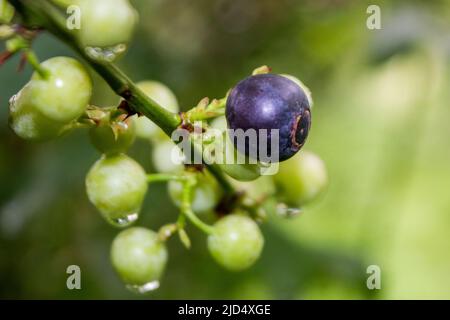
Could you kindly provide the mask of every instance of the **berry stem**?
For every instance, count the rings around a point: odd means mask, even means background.
[[[149,174],[147,175],[147,179],[148,183],[164,182],[173,181],[187,181],[185,180],[190,178],[189,177],[181,175],[167,174],[161,174],[157,173],[159,174]]]
[[[21,16],[24,23],[31,27],[43,27],[63,42],[69,46],[83,58],[109,85],[116,93],[124,98],[134,110],[146,116],[158,126],[170,137],[173,131],[181,125],[181,117],[177,114],[171,113],[151,99],[137,87],[135,83],[114,64],[100,61],[94,59],[87,54],[85,48],[79,44],[73,33],[68,30],[66,26],[66,17],[59,7],[46,0],[8,0],[14,7]],[[236,192],[218,166],[209,164],[208,169],[221,185],[226,195],[234,194]]]
[[[205,223],[198,218],[193,211],[191,206],[192,198],[192,189],[195,184],[196,183],[191,180],[184,182],[183,189],[181,208],[182,213],[184,214],[189,221],[202,231],[207,234],[212,234],[213,230],[213,227]]]
[[[24,54],[28,62],[32,67],[43,79],[47,79],[49,75],[48,71],[43,68],[40,63],[39,60],[34,52],[30,49],[26,49],[24,52]]]

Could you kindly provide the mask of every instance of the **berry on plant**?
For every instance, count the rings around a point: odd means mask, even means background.
[[[11,98],[9,109],[9,123],[11,128],[17,136],[25,140],[34,141],[45,141],[53,139],[59,136],[64,131],[64,125],[49,119],[37,110],[33,102],[33,98],[28,86],[25,86],[21,91]]]
[[[192,204],[192,210],[197,213],[205,213],[214,209],[218,203],[222,195],[222,192],[217,182],[209,173],[205,172],[205,173],[196,173],[197,182],[193,189]],[[179,207],[181,207],[183,190],[184,186],[183,182],[179,181],[170,181],[168,184],[168,188],[169,194],[173,202]]]
[[[136,135],[135,117],[131,117],[124,121],[117,122],[112,124],[102,124],[90,129],[90,138],[93,145],[102,153],[112,155],[126,152],[133,143],[135,139]]]
[[[304,144],[308,135],[311,123],[310,106],[306,94],[297,84],[283,76],[271,74],[260,74],[248,78],[240,82],[231,92],[227,100],[226,115],[229,128],[235,130],[241,129],[245,131],[252,129],[256,130],[257,135],[262,134],[261,129],[266,129],[267,146],[268,154],[272,154],[270,129],[279,130],[279,144],[278,148],[279,160],[283,161],[291,157],[299,151]],[[256,142],[252,144],[246,141],[245,145],[236,145],[236,141],[233,141],[238,150],[246,155],[259,158],[259,137]]]
[[[78,118],[82,115],[89,103],[92,93],[92,83],[89,75],[81,63],[72,58],[64,57],[56,57],[45,61],[40,66],[47,72],[44,78],[37,71],[33,74],[31,80],[28,84],[34,107],[42,114],[50,119],[58,122],[67,123]]]
[[[227,129],[227,121],[225,116],[220,116],[211,121],[210,126],[214,129],[222,131],[220,132],[225,132]]]
[[[259,257],[262,251],[264,243],[264,238],[257,224],[252,219],[245,215],[237,214],[232,214],[221,219],[214,225],[212,234],[208,235],[208,248],[215,261],[227,269],[233,271],[240,271],[248,268],[254,264]]]
[[[239,181],[252,181],[260,177],[260,166],[256,163],[250,163],[248,157],[237,152],[227,134],[225,132],[215,136],[214,142],[206,146],[203,153],[206,160],[210,163],[215,163],[229,176]],[[209,131],[217,130],[216,128]]]
[[[56,57],[43,62],[41,66],[45,73],[45,76],[35,72],[31,79],[19,93],[10,100],[10,125],[14,132],[23,139],[35,141],[45,141],[56,137],[61,134],[68,125],[83,114],[89,102],[92,92],[92,84],[89,75],[81,64],[77,61],[71,58],[63,57]]]
[[[204,98],[193,108],[177,115],[164,112],[148,99],[143,100],[137,86],[149,97],[172,113],[179,113],[178,101],[171,90],[159,82],[145,81],[136,85],[118,67],[110,64],[128,45],[139,16],[127,0],[56,0],[38,4],[34,1],[18,1],[13,5],[24,20],[13,26],[9,24],[14,10],[4,1],[0,0],[0,21],[8,23],[2,37],[8,40],[1,62],[20,52],[36,71],[29,82],[10,100],[10,126],[19,136],[28,140],[46,140],[56,137],[70,129],[90,127],[90,140],[103,155],[90,169],[85,180],[88,198],[106,220],[116,226],[127,227],[137,219],[150,183],[168,182],[168,192],[173,201],[181,209],[177,221],[166,224],[157,233],[141,227],[130,228],[118,234],[111,246],[111,262],[119,277],[130,287],[142,293],[157,288],[168,259],[165,241],[176,233],[187,248],[192,245],[185,224],[190,223],[208,235],[207,247],[214,260],[228,270],[237,271],[246,269],[253,265],[261,255],[264,245],[264,238],[256,221],[263,222],[271,211],[288,216],[296,209],[288,206],[303,206],[317,197],[327,186],[327,171],[320,158],[309,152],[297,154],[304,144],[310,131],[312,101],[310,91],[294,76],[267,74],[271,68],[263,66],[235,86],[224,98],[211,100]],[[87,107],[92,94],[92,82],[86,70],[74,59],[63,57],[52,58],[39,65],[37,58],[31,48],[32,42],[40,29],[45,29],[72,45],[124,101],[116,108]],[[185,141],[196,148],[196,155],[200,154],[197,147],[202,146],[202,162],[184,166],[173,162],[176,155],[182,161],[185,155],[164,135],[162,130],[146,117],[133,117],[135,113],[148,115],[166,130],[182,129],[190,136]],[[158,173],[148,175],[138,163],[124,154],[132,144],[136,135],[154,142],[153,162]],[[81,10],[81,28],[70,35],[64,28],[64,13],[56,7],[64,8],[69,5],[78,5]],[[202,221],[196,213],[216,213],[222,217],[212,226]],[[279,161],[290,160],[280,164],[279,172],[274,178],[265,175],[279,165],[270,163],[277,153]],[[279,145],[272,145],[275,135],[279,135]],[[254,137],[249,139],[247,130],[253,130]],[[243,142],[238,133],[232,130],[245,134]],[[211,162],[217,166],[208,167]]]
[[[246,182],[255,180],[260,177],[260,167],[256,164],[251,164],[245,163],[247,164],[223,164],[219,166],[227,175],[239,181],[246,181]]]
[[[101,48],[111,48],[122,45],[126,45],[131,39],[138,20],[138,15],[136,11],[131,5],[128,0],[75,0],[74,4],[78,5],[81,11],[81,27],[78,31],[79,40],[83,46]]]
[[[168,253],[165,244],[158,239],[158,234],[150,230],[140,227],[134,227],[125,230],[119,233],[114,240],[111,247],[111,260],[114,268],[122,280],[128,285],[142,292],[156,289],[159,285],[159,281],[165,268],[168,258]]]
[[[292,75],[287,74],[283,74],[281,75],[296,83],[305,93],[308,99],[309,104],[312,109],[313,106],[313,102],[311,90],[299,79],[296,77]]]
[[[135,221],[141,208],[147,189],[147,177],[145,171],[137,162],[122,153],[121,155],[111,156],[104,156],[96,162],[89,172],[86,178],[86,183],[87,193],[90,200],[101,213],[107,221],[118,226],[125,226]]]
[[[156,171],[163,173],[168,173],[179,172],[183,170],[183,165],[177,161],[180,159],[183,159],[184,156],[182,152],[170,139],[166,138],[162,138],[162,141],[156,142],[153,148],[152,158],[154,167],[155,167]]]
[[[169,111],[174,112],[174,113],[179,112],[179,107],[177,99],[173,92],[169,88],[163,84],[155,81],[143,81],[138,83],[137,84],[138,88],[140,89],[150,98]],[[144,139],[152,139],[159,140],[160,138],[165,136],[161,129],[157,126],[149,119],[146,117],[140,117],[136,120],[137,132],[137,137]]]
[[[278,174],[274,176],[275,182],[279,189],[281,195],[288,204],[300,207],[310,202],[318,197],[325,189],[328,183],[327,171],[324,162],[316,155],[314,153],[305,151],[300,153],[291,159],[281,164],[280,165]]]

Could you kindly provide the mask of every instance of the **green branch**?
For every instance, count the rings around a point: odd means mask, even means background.
[[[176,130],[181,123],[181,119],[179,115],[168,111],[146,95],[138,88],[133,81],[116,66],[114,64],[98,61],[89,56],[84,47],[80,45],[78,41],[66,26],[66,17],[62,11],[55,5],[46,0],[7,0],[14,6],[16,10],[21,16],[25,25],[31,28],[44,28],[69,46],[81,56],[109,85],[116,93],[126,99],[131,107],[136,111],[146,116],[158,126],[170,137],[173,131]],[[231,194],[235,191],[222,172],[216,165],[208,166],[208,168],[222,186],[226,194]]]

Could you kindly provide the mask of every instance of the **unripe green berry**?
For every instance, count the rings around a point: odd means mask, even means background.
[[[232,214],[221,219],[214,225],[212,234],[208,235],[208,248],[215,261],[227,269],[233,271],[240,271],[248,268],[254,264],[261,254],[264,244],[264,238],[257,224],[252,219],[247,216],[239,214]]]
[[[27,84],[21,91],[11,98],[10,105],[9,123],[12,130],[22,139],[36,142],[39,141],[45,141],[53,139],[59,136],[64,130],[64,124],[59,123],[49,119],[40,112],[38,110],[35,106],[31,91],[30,92],[29,87]]]
[[[169,111],[175,113],[179,112],[179,107],[177,99],[173,92],[169,88],[163,84],[155,81],[142,81],[137,84],[138,88],[140,89],[150,98]],[[153,139],[158,140],[165,136],[161,129],[149,119],[146,117],[139,117],[136,122],[137,132],[137,137],[144,139]]]
[[[90,200],[102,214],[106,220],[115,225],[120,226],[125,226],[135,221],[141,208],[147,189],[147,179],[145,171],[137,162],[122,153],[121,155],[111,156],[104,156],[96,162],[87,175],[86,182],[87,193]]]
[[[286,200],[287,204],[301,207],[317,198],[326,188],[328,183],[327,171],[324,163],[318,156],[311,152],[304,151],[285,162],[280,164],[279,171],[274,177],[275,182],[282,197]]]
[[[227,121],[225,116],[220,116],[211,121],[210,126],[211,128],[224,132],[227,130]]]
[[[250,163],[250,159],[244,155],[240,155],[238,151],[234,147],[232,143],[227,134],[225,134],[224,139],[226,139],[225,146],[226,151],[227,159],[224,164],[219,164],[219,166],[226,174],[235,179],[239,181],[251,181],[255,180],[261,176],[260,167],[258,164]],[[243,163],[239,163],[240,156],[242,160]]]
[[[247,196],[256,201],[262,201],[268,197],[274,195],[276,192],[276,187],[273,180],[273,177],[268,175],[264,175],[256,180],[249,182],[243,182],[235,180],[231,181],[233,186],[238,190],[245,192],[246,196]]]
[[[88,47],[111,48],[120,45],[125,45],[130,41],[136,25],[138,21],[138,15],[136,11],[131,5],[128,0],[77,0],[76,3],[80,8],[81,12],[81,27],[78,31],[78,36],[82,45]]]
[[[157,172],[164,173],[171,173],[175,172],[182,171],[183,167],[183,163],[178,162],[178,160],[183,159],[183,153],[170,139],[164,138],[162,140],[155,143],[153,150],[152,156],[153,164]],[[176,159],[171,157],[174,155],[171,153],[175,153]]]
[[[228,136],[227,132],[220,133],[221,131],[213,128],[207,131],[206,134],[210,133],[210,135],[214,137],[214,141],[212,143],[204,145],[203,157],[208,164],[216,164],[229,176],[239,181],[252,181],[260,177],[260,166],[256,163],[250,163],[250,159],[237,151]]]
[[[205,172],[206,173],[197,173],[197,184],[194,186],[192,194],[192,208],[194,212],[199,213],[205,213],[214,209],[217,205],[222,196],[222,192],[220,187],[217,182],[209,173]],[[180,208],[182,201],[184,183],[177,181],[170,181],[168,184],[168,188],[169,194],[174,203]]]
[[[150,230],[140,227],[134,227],[125,230],[119,233],[114,240],[111,247],[111,260],[114,268],[122,280],[127,284],[132,286],[141,287],[148,285],[152,288],[159,286],[155,282],[159,281],[165,268],[168,258],[168,253],[165,244],[158,239],[158,234]]]
[[[220,165],[220,167],[226,174],[235,179],[239,181],[252,181],[260,177],[260,169],[258,165],[254,164],[223,164],[225,165]]]
[[[126,152],[133,143],[134,143],[136,135],[136,127],[134,121],[135,121],[134,117],[122,122],[118,122],[111,125],[110,124],[100,125],[95,127],[90,130],[90,138],[92,143],[100,152],[105,154],[112,155]]]
[[[34,108],[49,119],[63,123],[67,123],[78,118],[82,115],[89,103],[92,93],[92,83],[89,75],[81,63],[72,58],[64,57],[55,57],[44,62],[40,65],[47,73],[47,77],[43,78],[38,72],[34,73],[28,85],[33,102]]]

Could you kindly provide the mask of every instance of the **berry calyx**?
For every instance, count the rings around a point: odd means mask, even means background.
[[[233,139],[236,148],[241,152],[253,158],[261,159],[260,141],[263,134],[267,144],[267,155],[271,155],[273,151],[278,151],[279,161],[287,160],[298,152],[304,144],[310,130],[311,118],[309,102],[305,93],[297,84],[283,76],[271,74],[260,74],[248,78],[240,82],[231,92],[227,100],[226,115],[229,128],[235,130],[241,129],[245,132],[256,129],[257,139],[253,141],[246,139],[244,143],[238,143]],[[271,130],[278,130],[279,136],[278,150],[271,150]],[[265,129],[267,132],[261,131]]]
[[[232,214],[221,219],[214,225],[212,234],[208,235],[208,249],[215,261],[230,271],[241,271],[248,268],[254,264],[261,254],[264,244],[264,238],[257,224],[252,219],[245,215],[239,214]]]
[[[89,172],[86,178],[86,182],[87,194],[91,202],[101,213],[105,219],[113,225],[121,227],[129,225],[137,219],[148,187],[146,174],[143,168],[135,161],[123,154],[112,156],[104,156],[96,162]]]
[[[90,138],[92,143],[100,152],[108,155],[112,155],[126,152],[136,139],[136,133],[135,118],[131,117],[124,121],[117,122],[112,124],[100,124],[90,130]]]
[[[159,286],[158,282],[162,275],[168,260],[168,253],[165,244],[160,241],[156,232],[140,227],[133,227],[119,233],[114,240],[111,247],[111,261],[115,270],[120,277],[126,284],[138,289],[141,292],[155,289]]]

